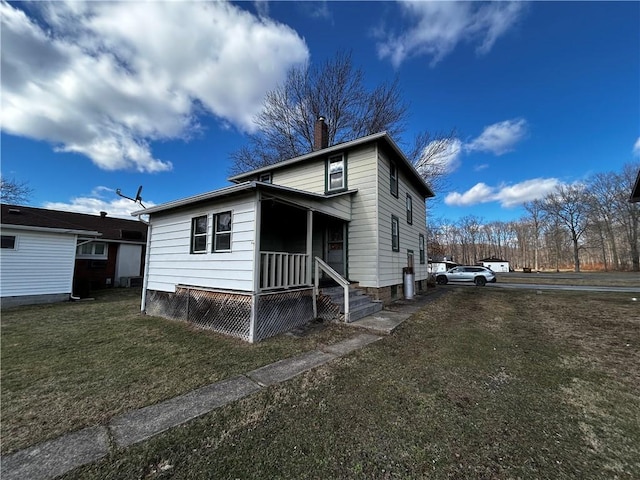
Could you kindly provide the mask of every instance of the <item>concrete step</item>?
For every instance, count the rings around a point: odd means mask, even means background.
[[[382,310],[383,307],[382,302],[373,300],[362,291],[354,287],[349,287],[350,321],[355,321]],[[322,294],[330,297],[332,303],[338,306],[341,314],[344,314],[344,289],[338,286],[320,289]]]
[[[371,301],[369,304],[362,305],[350,310],[350,315],[349,322],[354,322],[358,320],[378,312],[382,310],[383,308],[382,302],[378,301]]]

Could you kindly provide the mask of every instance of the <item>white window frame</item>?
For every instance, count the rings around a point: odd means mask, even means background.
[[[346,160],[343,154],[341,154],[332,156],[327,159],[326,168],[326,173],[327,191],[335,191],[342,190],[346,188]],[[341,182],[340,186],[336,187],[331,187],[331,174],[332,176],[331,167],[332,163],[342,163],[342,167],[341,174],[342,172]]]
[[[259,181],[264,183],[268,183],[271,184],[272,182],[272,176],[271,172],[267,172],[259,175]]]
[[[397,165],[391,161],[390,164],[390,192],[395,198],[399,198],[399,178]],[[395,175],[393,174],[395,170]]]
[[[212,252],[215,253],[224,252],[228,252],[232,251],[232,242],[233,220],[233,210],[227,210],[213,214],[213,231]],[[218,231],[218,218],[225,214],[229,214],[229,230]],[[218,238],[220,238],[228,235],[229,239],[229,249],[222,249],[218,248]]]
[[[426,258],[425,251],[425,237],[423,234],[419,234],[419,263],[421,264],[425,264],[425,256]]]
[[[413,224],[413,203],[411,195],[407,193],[406,198],[406,219],[408,224],[411,225]]]
[[[95,242],[91,241],[78,246],[77,245],[76,252],[76,258],[91,259],[108,259],[108,244],[104,242]],[[103,247],[103,253],[96,253],[96,249],[99,245]],[[90,252],[84,252],[82,251],[89,249],[86,247],[90,247]]]
[[[396,252],[400,252],[400,225],[399,218],[393,214],[391,217],[391,241],[392,251]],[[394,232],[394,227],[395,229],[395,235]],[[395,243],[394,241],[395,238]]]
[[[192,217],[191,221],[190,244],[190,254],[200,254],[207,253],[208,220],[209,221],[208,215],[200,215]],[[196,233],[196,229],[197,221],[202,218],[206,219],[205,220],[205,228],[203,232]],[[196,250],[196,238],[202,238],[203,236],[205,239],[205,244],[203,249]]]

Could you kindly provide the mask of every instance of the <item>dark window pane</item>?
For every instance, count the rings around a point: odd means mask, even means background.
[[[204,236],[198,236],[194,238],[194,243],[193,250],[196,251],[205,251],[206,249],[206,236],[202,235]]]
[[[216,232],[226,232],[231,231],[231,212],[225,212],[217,215],[217,223]]]
[[[207,217],[205,216],[201,216],[203,217],[198,217],[194,219],[194,233],[197,234],[205,234],[207,230]]]
[[[1,238],[1,248],[8,249],[14,249],[15,247],[15,242],[16,236],[2,235]]]
[[[229,233],[222,234],[216,235],[215,242],[215,251],[230,250],[231,248],[231,234]]]

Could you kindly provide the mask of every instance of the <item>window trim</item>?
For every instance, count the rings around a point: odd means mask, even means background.
[[[233,220],[233,210],[226,210],[212,214],[213,235],[212,242],[212,253],[232,252],[232,242]],[[229,231],[218,231],[218,217],[225,214],[229,214]],[[217,249],[217,239],[224,235],[224,236],[229,235],[229,249]]]
[[[11,238],[13,239],[13,243],[12,247],[9,247],[1,246],[2,250],[10,250],[14,251],[18,249],[18,236],[16,235],[1,235],[2,239],[2,241],[5,241],[5,239]]]
[[[209,219],[207,214],[192,217],[191,222],[190,247],[190,254],[202,254],[207,253],[207,246],[208,228],[209,224],[208,221]],[[196,233],[196,228],[195,230],[197,219],[205,218],[206,223],[205,226],[205,233]],[[204,249],[200,250],[195,250],[195,240],[200,237],[205,237],[205,244]]]
[[[272,182],[272,174],[271,172],[267,172],[259,175],[258,180],[259,181],[263,183],[267,183],[271,184]]]
[[[425,238],[423,234],[419,234],[419,263],[421,264],[425,264]]]
[[[108,244],[105,242],[96,241],[92,241],[76,247],[76,258],[85,259],[103,259],[103,260],[108,258]],[[102,254],[95,253],[96,247],[98,245],[104,245],[104,250]],[[82,253],[82,251],[87,245],[91,246],[91,253]]]
[[[397,165],[392,161],[390,161],[390,192],[395,198],[399,198],[399,177]],[[395,170],[395,176],[394,172]]]
[[[347,189],[347,157],[345,153],[341,153],[327,157],[325,164],[325,193],[343,191]],[[335,188],[331,188],[330,167],[331,163],[339,158],[342,163],[342,186]]]
[[[400,252],[400,224],[399,219],[396,215],[391,215],[391,241],[392,251],[396,252]],[[396,227],[396,233],[394,236],[394,224]],[[395,243],[394,241],[395,238]]]
[[[408,224],[411,225],[413,224],[413,203],[411,195],[408,192],[406,195],[406,200],[405,204],[406,210],[406,219]]]

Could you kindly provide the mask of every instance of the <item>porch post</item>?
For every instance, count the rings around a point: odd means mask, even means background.
[[[255,342],[256,325],[259,320],[257,317],[257,312],[259,300],[258,295],[260,291],[260,272],[262,267],[261,262],[260,246],[261,226],[261,195],[259,191],[256,191],[256,194],[254,207],[255,211],[254,234],[254,251],[253,270],[254,276],[251,309],[250,327],[249,340],[251,343]]]
[[[312,281],[312,272],[313,252],[312,248],[313,230],[313,211],[308,209],[307,214],[307,239],[306,250],[307,254],[306,265],[306,276],[305,280],[307,285],[310,285]]]

